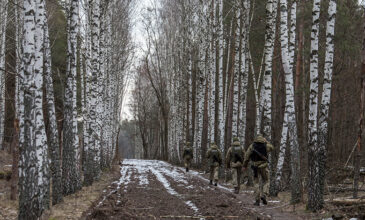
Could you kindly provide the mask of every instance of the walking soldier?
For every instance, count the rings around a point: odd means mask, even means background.
[[[226,156],[226,164],[227,168],[231,168],[232,172],[232,181],[235,191],[233,191],[237,194],[239,193],[240,187],[241,172],[244,160],[244,149],[240,145],[239,139],[236,136],[233,140],[232,146],[228,149]]]
[[[256,200],[254,205],[260,206],[260,199],[262,200],[263,204],[267,205],[267,200],[266,198],[268,194],[269,184],[268,161],[268,153],[274,149],[273,145],[268,142],[262,135],[258,135],[255,139],[253,143],[249,147],[246,153],[244,163],[244,169],[246,169],[250,160],[253,162],[251,167],[254,173],[255,191],[255,196]]]
[[[208,158],[210,169],[210,185],[212,185],[214,179],[214,185],[217,186],[218,180],[218,170],[222,163],[222,159],[221,152],[218,148],[216,144],[213,142],[212,141],[210,148],[207,152],[206,155],[207,160]]]
[[[189,171],[191,165],[191,161],[193,158],[193,151],[190,145],[191,145],[190,142],[186,142],[183,153],[184,165],[186,169],[186,172],[190,172]]]

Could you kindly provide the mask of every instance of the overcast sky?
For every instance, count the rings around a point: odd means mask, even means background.
[[[134,23],[132,33],[132,38],[136,47],[136,56],[134,60],[134,65],[136,66],[141,57],[142,54],[146,47],[146,40],[142,22],[142,12],[152,5],[152,0],[135,0],[135,2],[139,4],[136,7],[136,11],[135,20],[132,22]],[[129,83],[127,90],[127,94],[126,94],[123,102],[122,113],[122,119],[133,119],[133,115],[130,109],[131,99],[131,92],[133,89],[133,78],[132,78]],[[134,71],[134,67],[133,69],[130,71]]]

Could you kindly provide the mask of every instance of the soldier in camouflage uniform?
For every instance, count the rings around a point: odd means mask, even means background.
[[[193,148],[192,150],[190,142],[186,142],[183,152],[183,156],[185,168],[186,168],[186,172],[189,172],[190,167],[191,163],[191,161],[193,158]]]
[[[254,205],[260,206],[260,198],[264,205],[268,204],[266,198],[268,194],[269,186],[269,182],[268,161],[268,153],[274,150],[273,145],[266,140],[263,136],[259,134],[255,139],[253,144],[250,145],[246,153],[244,163],[244,169],[246,169],[250,160],[252,161],[252,168],[254,173],[255,191],[255,196],[256,200]]]
[[[206,158],[208,159],[210,168],[210,185],[212,185],[214,179],[214,185],[217,186],[218,180],[218,170],[222,163],[222,159],[221,152],[218,148],[218,146],[213,142],[212,142],[210,147],[206,154]]]
[[[241,172],[244,160],[244,149],[240,145],[239,139],[236,136],[233,140],[232,146],[228,149],[226,156],[226,164],[227,168],[231,168],[232,170],[232,182],[235,190],[233,191],[237,194],[239,193],[240,187]]]

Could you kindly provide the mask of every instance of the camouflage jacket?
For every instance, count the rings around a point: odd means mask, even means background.
[[[221,152],[217,146],[218,145],[212,145],[208,150],[206,154],[206,158],[209,159],[210,165],[211,166],[220,166],[222,163],[222,157]],[[218,152],[218,162],[214,162],[213,159],[212,150],[217,150]]]
[[[266,143],[266,147],[267,153],[268,153],[274,150],[274,146],[270,143],[263,137],[261,136],[259,136],[255,138],[254,142],[259,143]],[[245,158],[243,166],[246,167],[247,167],[250,160],[251,155],[253,152],[253,144],[251,144],[248,148],[245,155]],[[265,160],[261,161],[257,161],[253,163],[253,165],[259,167],[259,168],[263,168],[267,166],[267,161],[263,161]]]
[[[240,152],[242,160],[244,160],[245,151],[244,151],[243,147],[241,147],[239,142],[237,141],[232,144],[232,145],[228,150],[226,156],[226,164],[227,168],[231,168],[240,167],[243,165],[242,162],[238,161],[234,161],[234,156],[232,151],[232,147],[238,147],[240,148]]]

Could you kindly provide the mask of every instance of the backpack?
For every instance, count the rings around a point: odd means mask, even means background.
[[[242,150],[243,149],[239,146],[232,146],[232,148],[230,149],[232,149],[231,153],[233,162],[235,163],[239,161],[239,162],[243,163]]]
[[[267,156],[267,154],[266,143],[253,142],[253,150],[251,155],[250,158],[253,162],[260,161],[267,161],[268,154]]]
[[[192,156],[192,149],[189,147],[188,147],[184,149],[184,155],[186,156],[187,155]]]
[[[212,149],[211,151],[211,155],[212,163],[216,162],[220,163],[219,155],[219,151],[215,149]]]

